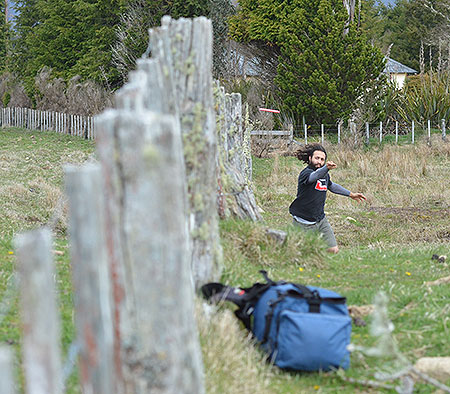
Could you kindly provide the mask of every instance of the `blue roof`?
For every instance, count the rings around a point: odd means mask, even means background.
[[[386,65],[384,71],[386,73],[401,73],[412,74],[416,74],[419,72],[409,67],[404,65],[401,63],[390,58],[386,58]]]

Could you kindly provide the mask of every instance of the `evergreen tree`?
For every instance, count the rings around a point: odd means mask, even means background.
[[[384,67],[384,57],[378,49],[370,45],[355,23],[348,24],[348,16],[340,0],[298,0],[294,1],[276,0],[241,0],[241,12],[231,21],[231,30],[235,39],[247,41],[254,40],[264,41],[266,45],[279,47],[281,54],[275,80],[285,110],[291,113],[299,122],[303,117],[309,122],[321,123],[334,122],[338,119],[347,118],[352,111],[358,99],[369,89],[373,88]]]
[[[209,0],[173,0],[171,7],[170,14],[173,18],[188,17],[208,16],[210,8],[209,5]]]
[[[390,57],[416,70],[420,70],[419,59],[421,41],[426,45],[432,45],[432,57],[436,56],[438,51],[438,43],[436,39],[436,28],[442,25],[448,26],[448,20],[450,20],[450,14],[447,3],[442,6],[439,0],[398,0],[392,8],[374,4],[373,0],[369,0],[363,3],[363,28],[372,39],[385,53],[390,48]],[[429,63],[429,51],[425,51],[425,63]],[[437,12],[432,12],[426,4]]]
[[[119,16],[126,0],[20,0],[17,3],[18,13],[16,24],[18,36],[15,50],[16,68],[18,72],[23,78],[29,91],[32,90],[34,78],[42,67],[47,66],[53,70],[55,76],[67,79],[78,74],[84,79],[91,79],[101,83],[106,81],[113,87],[117,84],[118,74],[111,64],[111,46],[115,37],[114,30],[119,21]]]
[[[113,47],[113,61],[115,65],[120,72],[122,81],[125,81],[130,70],[134,69],[136,60],[143,55],[148,45],[148,29],[160,25],[161,19],[164,15],[169,15],[176,19],[182,17],[191,18],[199,16],[208,16],[212,14],[210,8],[216,8],[213,6],[221,1],[226,2],[230,0],[130,0],[127,5],[125,11],[122,15],[120,24],[116,28],[116,37]]]
[[[6,0],[1,2],[0,13],[0,72],[4,72],[7,67],[7,48],[9,41],[9,24],[7,20],[7,4]]]

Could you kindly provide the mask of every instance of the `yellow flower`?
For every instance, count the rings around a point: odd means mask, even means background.
[[[411,273],[410,272],[406,272],[406,275],[411,276]]]
[[[317,274],[317,278],[320,278],[322,276],[319,274]]]
[[[304,268],[303,267],[299,267],[299,271],[302,272],[304,271]]]
[[[320,386],[319,385],[315,385],[314,388],[314,390],[319,390]]]
[[[10,255],[13,255],[15,253],[12,251],[8,251],[9,256]]]
[[[390,268],[390,271],[392,272],[396,271],[392,268]]]

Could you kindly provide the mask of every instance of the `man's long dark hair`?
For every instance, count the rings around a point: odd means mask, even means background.
[[[309,162],[309,158],[313,155],[314,151],[321,151],[325,153],[325,157],[326,159],[327,155],[325,148],[322,145],[317,143],[312,143],[314,144],[308,144],[303,147],[297,151],[296,155],[299,160],[304,162],[308,164]]]

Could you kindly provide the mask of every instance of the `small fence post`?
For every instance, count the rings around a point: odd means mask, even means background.
[[[87,393],[110,394],[114,393],[115,384],[113,322],[111,311],[111,291],[106,244],[102,178],[100,165],[89,164],[80,168],[72,166],[65,167],[66,181],[66,192],[69,198],[70,216],[69,228],[71,244],[71,263],[73,275],[75,314],[75,320],[77,328],[77,340],[80,347],[80,380],[83,392]]]
[[[324,144],[324,124],[321,124],[321,143]]]
[[[445,140],[446,140],[446,123],[445,119],[443,119],[441,120],[442,128],[442,139]]]
[[[366,144],[369,145],[370,139],[370,135],[369,122],[366,122]]]
[[[339,122],[338,125],[338,144],[340,144],[340,140],[341,128],[341,122]]]
[[[431,124],[430,120],[427,121],[428,135],[428,139],[430,142],[431,138]]]
[[[382,143],[383,129],[382,121],[380,121],[379,132],[380,130],[379,137],[379,141],[380,145]]]
[[[415,141],[415,123],[413,119],[412,121],[411,129],[412,135],[411,139],[412,143],[413,145]]]
[[[23,362],[27,394],[42,394],[46,393],[59,394],[63,391],[60,346],[60,329],[56,296],[55,277],[53,258],[51,250],[53,242],[51,232],[47,227],[16,236],[14,241],[17,251],[19,275],[20,279],[20,301],[23,330]]]
[[[395,141],[397,145],[398,143],[398,121],[396,121],[395,124]]]
[[[307,140],[307,125],[305,122],[304,127],[304,131],[305,145],[308,143]]]
[[[13,369],[13,364],[14,358],[12,349],[10,347],[2,345],[0,348],[0,385],[2,394],[14,394],[15,392],[14,386]]]

